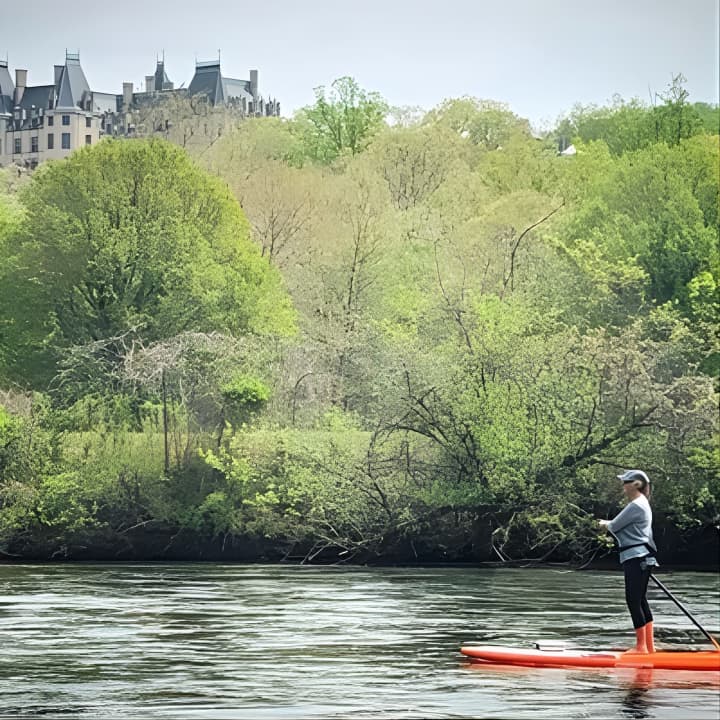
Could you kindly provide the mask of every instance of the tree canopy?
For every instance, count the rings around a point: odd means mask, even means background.
[[[717,417],[720,151],[715,107],[693,104],[680,75],[650,103],[617,98],[608,107],[578,107],[541,135],[503,103],[469,97],[450,99],[430,111],[395,109],[348,77],[316,91],[316,102],[290,119],[215,120],[225,128],[209,142],[123,141],[102,142],[24,177],[7,174],[0,186],[0,406],[0,550],[45,558],[62,547],[73,558],[100,547],[107,556],[147,557],[149,536],[186,557],[257,557],[317,560],[555,560],[585,565],[609,551],[592,518],[613,514],[621,501],[615,476],[621,468],[642,467],[652,477],[657,535],[672,562],[716,562],[720,490]],[[576,154],[559,153],[571,141]]]
[[[132,329],[140,329],[147,341],[162,339],[183,331],[200,329],[227,332],[288,333],[294,326],[293,311],[279,275],[271,269],[250,240],[248,223],[237,202],[220,182],[195,166],[180,148],[160,140],[129,142],[109,140],[75,154],[66,161],[41,166],[21,195],[25,214],[9,240],[13,266],[12,292],[3,302],[5,337],[3,344],[16,346],[10,373],[19,380],[33,365],[47,373],[59,351],[72,346],[121,336]],[[3,286],[8,289],[11,281],[5,276]],[[34,359],[28,368],[28,355]]]
[[[320,162],[330,162],[344,153],[356,155],[366,149],[372,138],[381,128],[389,109],[386,103],[378,93],[364,91],[352,77],[343,77],[334,81],[329,90],[322,86],[315,89],[316,103],[299,111],[296,117],[302,139],[309,157]]]

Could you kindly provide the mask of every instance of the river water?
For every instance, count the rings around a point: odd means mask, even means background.
[[[580,670],[482,667],[466,662],[457,650],[464,643],[528,646],[537,639],[563,640],[582,649],[628,648],[634,638],[623,600],[622,577],[619,572],[568,572],[551,569],[369,568],[145,563],[133,564],[0,565],[0,718],[173,718],[184,719],[347,718],[381,720],[385,718],[659,718],[716,720],[720,715],[720,679],[717,673],[628,670]],[[659,576],[708,629],[717,631],[720,620],[720,588],[715,574],[664,572]],[[650,590],[660,647],[708,647],[706,640],[659,590]]]

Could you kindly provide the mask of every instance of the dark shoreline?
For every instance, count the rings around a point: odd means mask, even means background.
[[[536,562],[522,561],[502,563],[489,561],[467,562],[418,561],[412,562],[390,562],[386,561],[366,562],[316,562],[310,563],[297,560],[271,560],[264,558],[250,560],[208,558],[200,559],[196,558],[188,559],[177,558],[167,559],[150,558],[144,559],[111,559],[107,558],[83,559],[48,559],[10,558],[0,556],[0,566],[95,565],[173,565],[177,564],[259,566],[319,568],[345,568],[350,569],[367,568],[432,569],[509,569],[562,570],[580,572],[594,572],[623,571],[618,562],[600,562],[578,567],[570,563]],[[720,565],[709,565],[668,563],[659,567],[656,574],[661,575],[666,572],[681,572],[720,573]]]
[[[205,537],[179,529],[164,529],[154,530],[142,529],[131,534],[121,535],[115,532],[79,534],[74,536],[50,535],[19,538],[0,549],[0,564],[115,563],[209,563],[328,566],[392,567],[542,568],[577,570],[621,570],[617,552],[608,548],[584,557],[575,556],[567,549],[559,546],[551,556],[500,560],[489,542],[465,539],[454,547],[445,545],[436,536],[393,539],[378,547],[348,552],[337,546],[327,546],[316,552],[312,540],[297,541],[248,535]],[[675,537],[658,537],[660,573],[676,570],[720,573],[720,535],[707,531],[692,542],[679,543]]]

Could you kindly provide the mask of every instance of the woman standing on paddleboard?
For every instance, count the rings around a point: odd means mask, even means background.
[[[629,470],[617,476],[623,483],[623,490],[628,500],[627,504],[617,516],[611,520],[599,520],[599,524],[607,529],[618,541],[620,553],[620,562],[624,570],[626,600],[631,616],[636,635],[636,645],[630,652],[644,653],[655,652],[654,643],[653,617],[646,598],[648,584],[652,567],[657,565],[655,554],[657,549],[653,539],[652,524],[652,512],[649,501],[650,491],[650,480],[642,470]]]

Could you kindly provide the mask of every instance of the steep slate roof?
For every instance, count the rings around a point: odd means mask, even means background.
[[[59,85],[57,107],[62,108],[76,107],[80,106],[83,94],[90,91],[89,85],[79,61],[79,56],[75,55],[66,54],[66,62],[61,74]]]
[[[13,106],[14,86],[6,61],[0,61],[0,114],[8,114],[12,113]]]
[[[55,85],[47,85],[43,86],[27,86],[24,91],[19,106],[22,108],[29,109],[33,106],[40,108],[48,109],[53,98],[55,89]]]
[[[213,62],[206,62],[196,63],[196,69],[195,74],[188,87],[188,96],[201,95],[206,96],[213,105],[224,103],[224,97],[222,80],[219,61]]]

